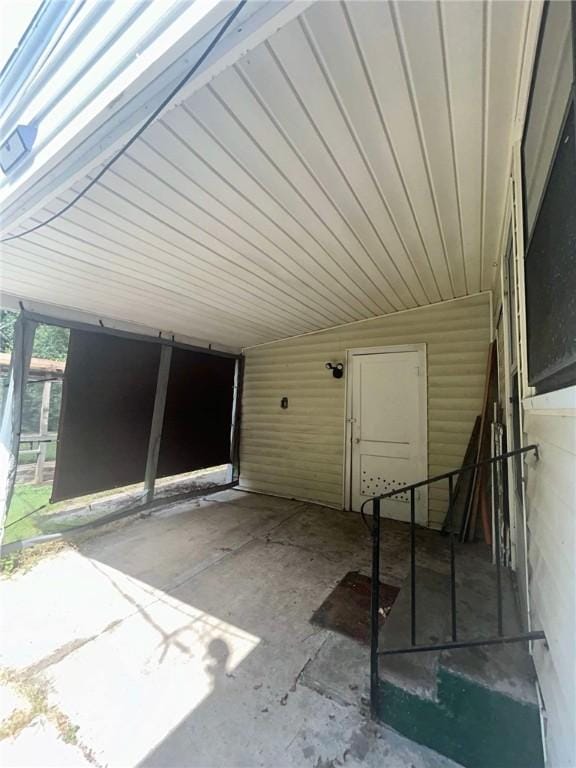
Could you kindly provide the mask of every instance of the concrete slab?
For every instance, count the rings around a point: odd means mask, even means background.
[[[367,648],[356,641],[332,632],[328,632],[316,654],[303,669],[298,681],[312,690],[345,706],[352,706],[366,714],[369,701],[369,667],[367,659]]]
[[[440,664],[449,671],[473,681],[491,690],[508,696],[521,702],[538,706],[535,682],[535,671],[526,642],[497,646],[474,647],[442,652]],[[489,561],[473,555],[460,563],[457,596],[458,636],[462,639],[497,636],[497,593],[495,568]],[[504,634],[513,635],[523,632],[518,614],[512,577],[509,571],[502,569],[502,583]]]
[[[301,689],[302,708],[305,704],[314,716],[307,719],[305,728],[301,728],[282,756],[276,765],[289,768],[301,768],[306,765],[312,768],[336,768],[343,765],[349,768],[458,768],[458,764],[438,754],[404,738],[391,730],[374,724],[358,714],[354,707],[342,708],[334,702],[322,701],[311,692]]]
[[[16,737],[0,740],[0,764],[6,768],[71,768],[94,768],[94,764],[75,744],[68,744],[63,741],[57,729],[44,718],[37,718],[24,730],[19,733]]]
[[[86,557],[74,550],[69,550],[42,561],[30,572],[0,581],[0,599],[3,628],[0,638],[0,665],[14,669],[28,668],[37,664],[44,666],[86,643],[122,619],[158,598],[158,594],[150,585],[133,578],[128,574]]]
[[[225,502],[229,492],[170,505],[149,517],[128,521],[107,533],[96,536],[78,545],[84,555],[137,578],[149,585],[165,591],[171,589],[251,540],[254,536],[265,534],[300,509],[301,504],[292,502],[275,506],[269,502],[252,506],[247,505],[242,498],[233,498]]]
[[[288,519],[271,532],[258,538],[263,538],[268,542],[297,547],[316,554],[329,561],[341,563],[345,561],[350,565],[349,570],[369,571],[371,555],[371,541],[369,532],[362,522],[360,515],[320,507],[310,504],[303,504],[300,514]]]
[[[231,676],[242,661],[259,646],[261,639],[222,619],[190,606],[180,611],[173,599],[169,604],[160,600],[123,621],[114,630],[107,632],[49,669],[46,674],[52,692],[50,696],[78,727],[82,740],[92,746],[97,761],[102,765],[136,766],[191,714],[201,721],[204,702],[218,690],[230,688],[235,680]]]
[[[422,567],[416,567],[416,644],[438,643],[447,640],[450,604],[449,600],[450,590],[448,577]],[[415,654],[381,656],[379,666],[381,678],[401,688],[407,692],[429,699],[434,699],[436,695],[436,673],[440,652],[424,652]],[[380,650],[409,647],[411,643],[411,600],[410,583],[407,579],[396,600],[380,634]]]
[[[229,491],[206,500],[170,506],[146,519],[127,521],[79,543],[77,551],[67,551],[39,564],[34,570],[2,584],[10,631],[3,635],[3,664],[47,685],[49,704],[73,723],[83,750],[75,765],[88,755],[95,766],[182,766],[204,768],[214,766],[327,767],[342,764],[394,768],[447,768],[454,764],[365,719],[361,701],[368,669],[368,650],[359,646],[352,654],[334,634],[313,627],[308,620],[345,573],[369,562],[369,542],[358,517],[288,500]],[[33,725],[16,737],[30,750],[27,765],[44,766],[43,740],[54,738]],[[330,696],[329,677],[350,694]],[[392,533],[385,550],[391,557],[394,540],[403,549],[402,537]],[[404,554],[394,553],[395,572],[399,578]]]
[[[2,683],[0,686],[0,726],[14,714],[17,710],[26,711],[29,706],[27,701],[13,686],[8,683]]]

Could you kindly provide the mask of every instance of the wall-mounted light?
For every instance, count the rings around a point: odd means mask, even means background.
[[[343,374],[343,369],[344,367],[342,362],[336,363],[326,362],[325,365],[326,368],[332,371],[332,374],[334,378],[338,379],[342,378]]]
[[[0,168],[5,175],[8,175],[12,170],[23,158],[29,154],[33,146],[37,132],[37,124],[31,124],[29,125],[18,125],[16,128],[0,146]]]

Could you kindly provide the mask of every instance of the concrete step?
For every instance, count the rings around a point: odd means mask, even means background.
[[[537,706],[534,668],[526,642],[505,645],[483,646],[443,651],[438,664],[445,670],[490,690],[510,697],[521,703]],[[498,635],[496,570],[494,565],[486,559],[476,563],[465,558],[465,552],[460,552],[457,561],[457,570],[460,574],[457,590],[458,639],[469,639],[494,637]],[[505,635],[515,635],[524,631],[518,610],[513,575],[508,569],[502,569],[502,593],[503,631]]]
[[[416,567],[416,644],[438,643],[447,640],[449,609],[449,578],[424,567]],[[404,691],[431,700],[436,698],[437,669],[441,653],[436,651],[428,653],[403,654],[380,657],[379,669],[381,679],[399,687]],[[411,598],[410,583],[407,579],[396,600],[380,634],[380,651],[408,647],[411,643]]]
[[[503,646],[489,646],[380,657],[379,717],[382,721],[413,740],[425,745],[469,768],[541,768],[543,759],[533,666],[525,644],[517,643]],[[463,546],[457,549],[457,610],[459,639],[478,639],[496,636],[497,630],[496,573],[485,549]],[[450,641],[450,578],[425,568],[416,568],[417,644]],[[381,633],[381,649],[410,646],[410,582],[407,578]],[[502,570],[504,628],[507,635],[520,632],[520,621],[516,609],[513,580],[509,571]]]

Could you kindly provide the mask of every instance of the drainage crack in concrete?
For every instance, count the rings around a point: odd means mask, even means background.
[[[325,634],[324,638],[312,655],[307,660],[302,667],[296,676],[291,690],[295,690],[297,684],[299,683],[306,686],[306,687],[310,687],[307,684],[302,682],[302,679],[305,673],[308,668],[317,658],[321,652],[329,638],[330,634],[328,631],[324,630]]]
[[[24,669],[21,673],[33,676],[44,671],[49,667],[58,663],[76,651],[95,640],[103,634],[113,629],[121,623],[122,619],[118,619],[111,622],[100,632],[88,637],[74,640],[58,648],[47,656]]]
[[[298,683],[305,684],[300,680],[308,667],[315,659],[328,638],[327,635],[311,657],[309,657],[297,674],[295,676],[291,685],[286,693],[282,697],[280,701],[282,705],[286,704],[288,699],[289,693],[293,693],[296,691]],[[312,633],[316,635],[320,633]]]
[[[317,694],[346,708],[355,706],[351,701],[347,700],[337,692],[328,688],[320,682],[315,680],[307,673],[309,668],[318,657],[326,644],[330,638],[335,633],[325,630],[326,636],[313,655],[306,662],[298,674],[295,682],[299,683]]]
[[[291,547],[299,549],[313,555],[322,557],[325,560],[332,563],[337,561],[333,556],[293,542],[272,539],[266,536],[265,540],[266,544],[271,544],[280,546]]]
[[[261,531],[259,534],[255,535],[255,539],[260,539],[263,537],[267,537],[275,530],[296,517],[306,511],[306,506],[303,502],[298,508],[267,529],[265,533]]]
[[[266,533],[260,532],[249,534],[246,540],[236,547],[226,547],[219,556],[199,568],[182,580],[166,589],[164,593],[169,594],[192,580],[205,571],[226,559],[233,556],[249,545],[256,541],[261,541],[262,537],[266,537],[274,530],[290,520],[302,512],[304,510],[300,509],[281,520],[266,531]],[[223,504],[229,502],[219,502]]]

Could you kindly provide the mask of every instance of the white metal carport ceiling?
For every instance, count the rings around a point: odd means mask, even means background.
[[[530,10],[524,2],[316,2],[181,103],[163,114],[72,210],[41,230],[3,245],[2,290],[25,299],[34,299],[240,347],[490,289],[503,231],[513,130]],[[11,231],[19,232],[55,213],[85,185],[90,174]]]

